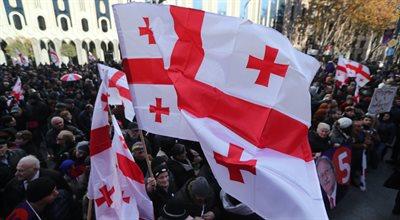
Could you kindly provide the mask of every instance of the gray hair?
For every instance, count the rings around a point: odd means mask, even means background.
[[[51,125],[55,125],[54,124],[56,120],[60,120],[64,122],[64,119],[63,118],[58,116],[55,116],[51,118]]]
[[[322,122],[320,122],[317,127],[317,131],[319,131],[323,129],[326,129],[330,131],[330,125],[326,123]]]
[[[19,160],[18,164],[23,163],[29,164],[34,166],[34,168],[40,169],[40,162],[36,157],[32,155],[29,155],[24,157]]]

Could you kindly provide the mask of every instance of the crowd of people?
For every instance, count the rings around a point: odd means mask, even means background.
[[[91,119],[95,99],[100,81],[96,64],[92,63],[82,66],[64,65],[60,68],[53,65],[39,65],[38,67],[0,66],[0,212],[0,216],[9,219],[86,219],[88,202],[86,195],[90,166],[89,148]],[[222,190],[215,179],[198,143],[153,134],[145,132],[145,145],[140,141],[138,123],[125,120],[122,107],[116,107],[111,110],[119,121],[127,144],[146,179],[146,190],[153,203],[156,219],[222,219],[262,219],[250,209]],[[376,169],[385,158],[390,157],[388,163],[399,166],[400,136],[400,96],[396,98],[391,111],[377,115],[368,114],[367,109],[375,88],[385,86],[396,86],[400,84],[399,70],[382,71],[371,66],[372,80],[361,89],[359,102],[354,98],[355,82],[350,80],[347,85],[339,86],[334,78],[335,70],[333,62],[328,62],[321,68],[310,88],[312,100],[312,125],[309,132],[309,141],[316,159],[326,150],[344,145],[348,146],[352,150],[351,177],[351,185],[360,186],[362,150],[367,150],[369,169]],[[17,102],[11,94],[11,90],[17,78],[21,77],[24,99]],[[83,78],[73,82],[64,82],[59,79],[63,74],[77,71]],[[400,215],[400,190],[392,213]],[[112,62],[109,66],[120,69],[120,65]],[[146,161],[149,157],[151,161],[150,169]]]

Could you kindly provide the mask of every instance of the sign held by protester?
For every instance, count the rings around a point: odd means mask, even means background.
[[[384,87],[382,88],[376,88],[375,90],[368,109],[368,113],[375,114],[377,114],[385,112],[389,112],[392,106],[394,98],[396,95],[397,87]]]

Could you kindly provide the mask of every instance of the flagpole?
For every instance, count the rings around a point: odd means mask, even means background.
[[[88,205],[87,216],[87,220],[91,220],[92,218],[93,201],[93,200],[88,198]]]
[[[144,137],[143,133],[141,129],[139,129],[139,133],[141,141],[142,142],[145,155],[146,162],[148,170],[150,177],[154,177],[151,167],[151,163],[148,156],[147,148]],[[110,108],[108,108],[108,111],[110,116],[113,115]]]
[[[151,164],[148,156],[147,149],[147,148],[144,137],[143,132],[140,128],[139,130],[139,133],[141,141],[144,147],[144,151],[146,158],[146,162],[148,170],[150,177],[154,177],[151,167]]]

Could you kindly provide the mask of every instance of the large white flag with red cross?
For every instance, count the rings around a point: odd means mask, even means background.
[[[128,81],[133,100],[138,124],[141,129],[157,134],[191,140],[198,140],[180,113],[177,103],[177,95],[172,82],[168,76],[163,63],[162,56],[156,44],[152,30],[149,25],[154,21],[152,16],[157,15],[161,8],[156,7],[154,13],[142,12],[135,10],[136,15],[128,13],[119,18],[119,11],[115,14],[119,28],[121,31],[119,36],[123,61],[123,69],[127,76]],[[173,28],[173,24],[170,24],[170,28]]]
[[[108,89],[104,80],[100,85],[95,104],[92,120],[92,125],[90,137],[90,149],[91,169],[88,187],[88,197],[93,200],[96,214],[96,219],[140,219],[153,219],[153,215],[152,204],[145,192],[143,174],[134,161],[128,150],[123,147],[126,146],[124,139],[117,123],[114,117],[112,118],[114,129],[114,137],[112,142],[110,136],[110,128],[108,112],[109,112]]]
[[[350,77],[355,78],[356,84],[360,87],[362,87],[368,83],[371,79],[370,72],[368,67],[359,63],[358,62],[343,58],[344,57],[339,57],[336,72],[336,76],[335,78],[339,81],[343,83]]]
[[[293,218],[304,219],[327,219],[314,162],[312,157],[307,135],[311,114],[309,86],[319,66],[316,60],[295,50],[287,39],[274,30],[244,20],[207,13],[202,11],[172,6],[158,6],[146,4],[135,3],[124,5],[116,5],[114,8],[124,64],[130,68],[131,75],[134,79],[133,94],[138,96],[136,83],[140,80],[143,86],[140,94],[161,105],[148,108],[149,112],[159,113],[161,117],[153,116],[154,121],[168,119],[163,103],[163,99],[172,100],[168,108],[174,108],[185,126],[189,125],[195,133],[195,139],[199,140],[213,172],[223,190],[247,205],[264,218],[277,219]],[[164,94],[171,97],[158,97],[150,89],[154,87],[161,91],[165,84],[170,88]],[[142,126],[153,127],[159,125],[149,120],[141,120]],[[136,51],[142,58],[133,57]]]
[[[112,117],[112,122],[114,130],[114,134],[112,144],[117,159],[118,167],[119,182],[121,186],[122,194],[122,200],[125,205],[130,206],[135,210],[137,206],[138,214],[134,215],[127,216],[122,219],[132,219],[135,215],[141,219],[154,219],[153,209],[153,205],[150,199],[147,194],[145,187],[145,182],[143,174],[140,168],[136,163],[126,143],[117,121],[113,115]]]
[[[92,124],[90,138],[90,149],[91,169],[88,186],[88,198],[93,199],[96,215],[96,219],[111,219],[125,216],[121,210],[122,206],[122,191],[119,183],[116,165],[117,163],[115,154],[111,147],[110,128],[108,113],[107,87],[106,87],[104,82],[101,82],[95,103],[92,120]]]

